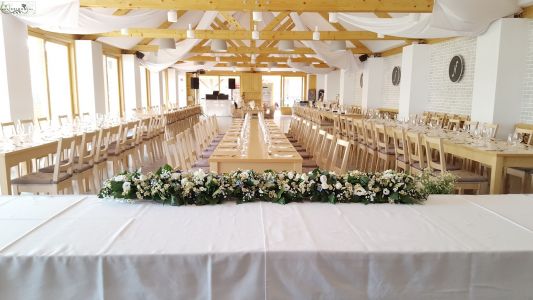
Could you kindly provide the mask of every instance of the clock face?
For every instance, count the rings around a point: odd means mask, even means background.
[[[363,85],[363,73],[361,73],[360,78],[360,86],[362,89]]]
[[[398,86],[401,80],[401,68],[399,66],[395,66],[392,72],[392,83],[394,86]]]
[[[465,66],[464,59],[461,55],[457,55],[452,58],[452,59],[449,66],[449,77],[452,82],[460,82],[464,74]]]

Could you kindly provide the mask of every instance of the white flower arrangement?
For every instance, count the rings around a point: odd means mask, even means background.
[[[122,173],[105,182],[99,194],[101,198],[114,198],[131,201],[138,199],[149,199],[154,201],[176,205],[197,204],[195,205],[218,204],[228,200],[233,200],[239,203],[258,201],[268,201],[282,204],[301,201],[340,203],[377,203],[410,204],[422,203],[427,197],[428,191],[421,182],[429,182],[427,175],[417,177],[389,170],[382,173],[366,173],[358,171],[351,171],[342,175],[317,169],[309,173],[283,172],[276,172],[268,170],[262,173],[257,173],[251,170],[240,170],[227,174],[219,175],[212,173],[206,173],[201,169],[192,173],[183,173],[173,169],[169,166],[164,166],[154,173],[142,174],[138,171]],[[431,178],[432,190],[449,193],[454,181],[448,176],[441,178],[437,177]]]

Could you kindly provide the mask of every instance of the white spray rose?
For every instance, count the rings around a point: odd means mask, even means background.
[[[322,184],[327,183],[327,177],[325,175],[321,175],[320,177],[320,181]]]
[[[125,181],[126,179],[127,178],[123,175],[118,175],[114,177],[114,181],[118,182],[121,181]]]
[[[130,182],[127,181],[123,183],[122,188],[124,193],[128,193],[131,189],[131,182]]]

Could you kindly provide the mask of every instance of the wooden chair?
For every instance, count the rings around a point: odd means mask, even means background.
[[[407,143],[405,135],[405,130],[402,128],[393,128],[393,141],[395,153],[395,170],[398,171],[402,170],[407,173],[409,172],[409,157]]]
[[[73,180],[77,182],[78,190],[79,193],[85,193],[96,192],[96,188],[94,180],[95,175],[94,171],[95,159],[95,154],[98,148],[97,138],[99,137],[99,132],[93,131],[83,133],[81,140],[78,146],[78,155],[75,159],[75,162],[73,170]]]
[[[69,118],[68,115],[59,115],[58,117],[59,125],[62,126],[63,126],[69,122]]]
[[[374,129],[375,141],[377,150],[376,155],[377,153],[376,163],[375,167],[376,171],[382,171],[393,168],[395,161],[395,151],[393,147],[390,143],[390,137],[384,124],[374,124]]]
[[[11,137],[17,134],[16,126],[14,122],[2,122],[4,123],[0,123],[0,126],[2,131],[2,135],[7,138]]]
[[[49,173],[45,172],[37,172],[28,174],[12,180],[13,190],[14,195],[22,192],[56,194],[66,191],[68,193],[72,193],[72,179],[75,144],[75,137],[71,138],[62,138],[57,143],[57,150],[55,154],[55,162],[53,166],[53,172]]]
[[[348,163],[350,152],[350,142],[346,140],[341,139],[337,139],[335,144],[330,167],[330,170],[338,174],[343,174],[347,172]]]
[[[463,194],[465,190],[473,190],[477,194],[486,193],[488,190],[488,179],[475,173],[464,170],[447,170],[446,156],[443,147],[442,138],[436,137],[430,137],[426,136],[425,141],[428,161],[428,168],[432,171],[434,171],[435,176],[448,172],[456,176],[457,180],[455,186],[459,193]]]
[[[517,177],[520,181],[520,193],[527,193],[530,189],[532,185],[533,177],[533,169],[527,168],[513,167],[515,168],[505,168],[504,181],[505,192],[509,192],[510,188],[510,177]],[[516,125],[514,133],[521,135],[521,143],[531,145],[533,141],[533,129],[521,128]]]
[[[405,136],[407,147],[407,152],[409,159],[409,170],[411,174],[420,174],[426,168],[425,162],[424,153],[422,145],[422,139],[420,133],[408,131],[406,131]]]
[[[317,163],[320,168],[325,169],[329,169],[332,159],[334,148],[336,141],[336,136],[328,133],[325,137],[323,141],[322,146],[320,153],[320,157],[317,157]]]
[[[100,188],[103,181],[109,178],[108,172],[107,161],[109,145],[111,137],[111,133],[112,129],[108,128],[104,128],[99,130],[95,149],[93,169],[94,179],[95,188]],[[118,131],[118,126],[112,131]]]
[[[34,121],[31,119],[25,119],[23,120],[18,120],[18,123],[21,129],[25,131],[23,132],[29,133],[33,131],[34,127]]]
[[[363,122],[362,120],[354,120],[354,125],[356,132],[356,138],[354,144],[354,149],[355,155],[354,160],[356,169],[365,170],[366,145],[365,132]]]
[[[452,130],[457,131],[460,129],[461,129],[461,120],[459,119],[448,119],[446,127],[448,130]]]
[[[490,137],[494,139],[497,133],[497,129],[498,131],[499,126],[498,124],[488,123],[484,123],[482,127],[491,131],[490,133]]]
[[[365,171],[369,171],[371,172],[376,170],[377,156],[377,147],[375,137],[375,131],[373,127],[374,124],[370,121],[363,121],[363,125],[364,133],[363,131],[365,142],[365,153],[364,164],[362,169]]]

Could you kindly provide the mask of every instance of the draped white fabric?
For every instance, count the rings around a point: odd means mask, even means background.
[[[390,35],[411,38],[440,38],[462,36],[476,36],[482,34],[492,22],[502,17],[514,14],[520,10],[517,0],[435,0],[433,13],[429,14],[412,14],[404,17],[394,18],[377,18],[361,17],[354,14],[346,13],[337,13],[338,19],[351,25],[366,30],[386,35]]]
[[[125,28],[137,27],[135,28],[151,27],[152,19],[166,19],[166,11],[160,10],[135,10],[129,13],[125,16],[116,16],[92,9],[84,8],[79,9],[79,1],[67,0],[46,1],[42,0],[36,3],[36,14],[29,16],[18,16],[21,20],[30,26],[53,32],[73,34],[94,34],[115,31]]]
[[[227,204],[212,206],[175,207],[145,202],[129,204],[97,199],[93,196],[72,196],[54,197],[21,196],[0,198],[0,299],[317,299],[526,299],[533,294],[533,197],[526,195],[441,196],[432,198],[425,205],[381,205],[306,203],[282,205],[270,203]]]
[[[316,68],[312,66],[307,66],[297,62],[288,61],[287,64],[290,67],[299,71],[305,72],[311,74],[326,74],[334,70],[334,68]]]
[[[352,52],[348,51],[337,52],[333,52],[329,50],[329,46],[323,41],[306,41],[301,41],[305,46],[311,48],[316,54],[316,56],[325,62],[329,65],[341,69],[345,69],[349,71],[354,72],[359,69],[361,65],[356,59]],[[295,25],[295,31],[308,31],[309,29],[303,22],[301,18],[298,14],[293,12],[290,15]]]
[[[189,52],[202,40],[198,39],[187,39],[176,44],[176,49],[160,50],[156,53],[151,53],[145,56],[143,60],[139,60],[141,64],[151,71],[157,72],[172,66],[178,61],[192,56]],[[219,12],[213,11],[206,11],[195,29],[202,30],[208,29],[216,17]]]

